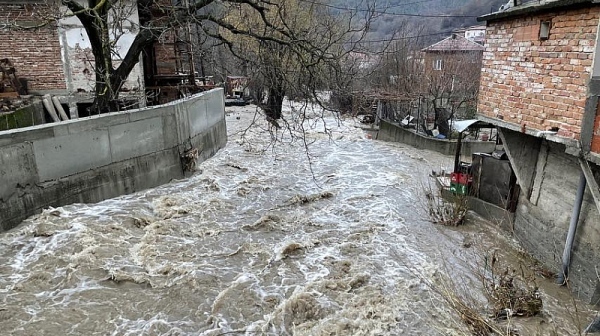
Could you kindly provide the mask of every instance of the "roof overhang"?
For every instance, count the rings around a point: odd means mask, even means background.
[[[492,124],[478,119],[471,119],[469,120],[454,121],[451,127],[455,130],[460,133],[464,132],[466,129],[471,128],[475,129],[484,128],[495,128],[495,125]]]
[[[505,11],[500,11],[478,17],[476,21],[492,21],[531,14],[568,7],[578,8],[596,4],[600,4],[600,0],[554,0],[556,1],[541,2],[534,2],[528,3],[514,7]]]

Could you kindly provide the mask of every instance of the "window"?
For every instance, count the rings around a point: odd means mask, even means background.
[[[435,61],[434,59],[433,68],[435,70],[442,70],[442,63],[443,63],[441,59],[436,59]]]
[[[549,37],[551,25],[551,21],[542,21],[540,25],[539,38],[541,40],[547,40]]]

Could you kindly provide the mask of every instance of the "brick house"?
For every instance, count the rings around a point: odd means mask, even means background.
[[[38,4],[34,1],[2,1],[0,3],[0,10],[2,17],[0,24],[0,59],[8,58],[14,63],[19,77],[28,79],[28,87],[32,92],[53,91],[66,91],[65,72],[61,55],[61,46],[57,26],[52,24],[36,29],[14,31],[5,27],[4,22],[14,22],[25,27],[35,25],[40,22],[37,18],[45,14],[47,8]],[[43,41],[43,43],[34,43],[37,41]]]
[[[46,25],[41,25],[43,18],[54,17],[58,8],[50,8],[45,0],[0,0],[0,59],[9,58],[14,65],[18,76],[27,80],[30,93],[43,95],[47,93],[58,96],[63,103],[68,106],[72,118],[86,115],[83,108],[89,105],[93,98],[95,76],[93,66],[93,56],[90,43],[84,28],[76,17],[66,17]],[[164,34],[159,41],[142,53],[140,62],[133,69],[122,88],[121,97],[142,105],[146,104],[146,87],[156,92],[162,92],[162,96],[149,94],[147,96],[157,98],[148,103],[164,103],[178,98],[178,90],[174,93],[166,87],[180,88],[182,80],[194,84],[188,77],[194,73],[189,27],[183,27]],[[119,3],[119,11],[126,17],[111,33],[117,36],[114,59],[115,65],[124,57],[134,39],[141,24],[145,24],[150,20],[156,20],[165,14],[154,9],[149,10],[141,6],[137,0],[127,0]],[[14,22],[21,27],[42,26],[36,29],[22,29],[14,26]],[[169,5],[171,0],[161,0]]]
[[[421,89],[423,93],[432,103],[435,113],[436,125],[443,124],[450,118],[457,116],[470,119],[475,109],[481,69],[481,63],[484,47],[477,43],[466,38],[462,35],[452,34],[452,35],[434,44],[422,49],[424,74]],[[439,131],[444,135],[449,135],[449,128],[445,127]]]
[[[487,22],[486,38],[478,103],[478,118],[497,125],[520,188],[519,204],[514,215],[513,230],[515,237],[538,259],[561,275],[564,266],[569,266],[568,279],[576,293],[595,304],[600,298],[600,289],[597,272],[600,265],[600,192],[597,185],[600,175],[600,107],[598,99],[600,92],[600,65],[599,42],[600,4],[592,0],[519,1],[514,7],[478,18]],[[572,255],[564,252],[569,250],[567,241],[573,242]],[[568,231],[577,233],[568,240]]]

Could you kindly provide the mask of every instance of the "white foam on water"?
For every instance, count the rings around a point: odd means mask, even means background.
[[[285,117],[289,120],[306,118],[303,126],[269,135],[267,123],[259,116],[252,127],[247,127],[255,118],[252,106],[228,109],[229,144],[208,161],[198,165],[198,173],[188,179],[94,204],[76,204],[49,210],[31,218],[15,230],[0,235],[0,306],[13,312],[5,317],[0,310],[3,330],[14,335],[45,334],[180,335],[357,335],[459,335],[461,323],[431,286],[444,271],[444,262],[458,260],[447,253],[451,240],[428,223],[420,203],[422,182],[432,168],[450,165],[451,158],[397,144],[368,140],[351,119],[342,121],[332,117],[320,118],[322,110],[294,104],[286,106]],[[309,143],[307,154],[302,131]]]

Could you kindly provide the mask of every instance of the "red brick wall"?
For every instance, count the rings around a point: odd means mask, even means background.
[[[9,58],[15,66],[18,77],[29,79],[29,90],[43,90],[62,89],[66,88],[65,78],[63,70],[58,32],[54,24],[47,27],[33,30],[0,29],[0,58]],[[31,23],[37,21],[39,14],[34,7],[30,6],[0,4],[0,11],[3,22],[15,20],[23,24]]]
[[[155,45],[155,54],[156,58],[157,74],[164,75],[172,75],[176,73],[177,66],[176,62],[175,51],[175,35],[172,31],[164,34],[161,38]]]
[[[468,52],[423,52],[424,68],[425,72],[434,74],[441,73],[448,73],[460,75],[464,75],[466,73],[479,72],[481,65],[482,51],[470,51]],[[434,62],[440,58],[442,61],[442,70],[434,70]]]
[[[546,130],[558,126],[560,136],[579,139],[582,119],[586,100],[587,84],[590,76],[600,11],[600,7],[586,8],[511,19],[488,23],[478,106],[478,113],[485,116],[500,119],[527,129]],[[550,37],[546,40],[539,40],[540,21],[551,20]]]

